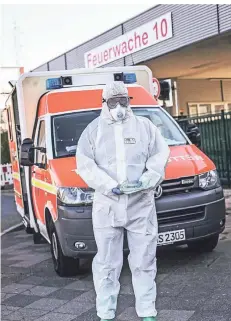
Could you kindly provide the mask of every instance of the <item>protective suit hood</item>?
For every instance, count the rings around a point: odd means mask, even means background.
[[[101,117],[109,124],[116,123],[117,121],[113,118],[112,113],[111,113],[106,101],[110,98],[118,96],[128,96],[128,91],[123,82],[116,81],[106,85],[103,90],[102,98],[103,98],[102,108]],[[134,115],[129,105],[126,109],[125,117],[120,123],[126,122],[130,118]]]

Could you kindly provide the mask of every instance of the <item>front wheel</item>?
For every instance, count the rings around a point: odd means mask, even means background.
[[[25,232],[28,234],[34,234],[34,229],[32,228],[28,225],[25,227]]]
[[[214,250],[218,243],[219,239],[219,234],[218,234],[211,236],[207,238],[201,240],[189,242],[188,244],[188,248],[193,251],[196,252],[211,252]]]
[[[64,256],[58,237],[54,224],[51,221],[50,231],[51,251],[54,267],[55,270],[57,274],[61,277],[70,276],[76,276],[79,270],[79,259],[75,259],[70,257]]]

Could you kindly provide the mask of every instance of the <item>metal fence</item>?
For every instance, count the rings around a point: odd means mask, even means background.
[[[189,123],[193,123],[197,125],[200,131],[202,144],[201,145],[201,150],[212,159],[216,166],[220,177],[223,184],[231,187],[231,112],[226,112],[222,111],[218,114],[212,114],[194,117],[178,117],[176,120],[184,131],[186,131],[187,126]]]

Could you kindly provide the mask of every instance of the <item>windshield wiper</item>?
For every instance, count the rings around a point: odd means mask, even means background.
[[[76,154],[76,150],[72,150],[74,151],[70,151],[69,150],[68,155],[75,155]]]

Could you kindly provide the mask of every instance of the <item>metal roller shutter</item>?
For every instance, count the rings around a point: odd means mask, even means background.
[[[63,54],[62,56],[60,56],[54,59],[49,62],[49,69],[50,71],[57,70],[64,70],[65,68],[65,58]]]
[[[172,12],[173,30],[173,36],[172,38],[135,53],[132,55],[126,57],[126,65],[133,65],[132,58],[135,64],[145,61],[170,52],[190,44],[210,37],[218,34],[217,11],[217,5],[160,5],[124,23],[125,33],[160,16],[168,12]]]
[[[231,30],[231,5],[227,5],[223,4],[225,5],[218,5],[219,11],[219,18],[220,28],[220,32],[224,32],[230,30]]]

